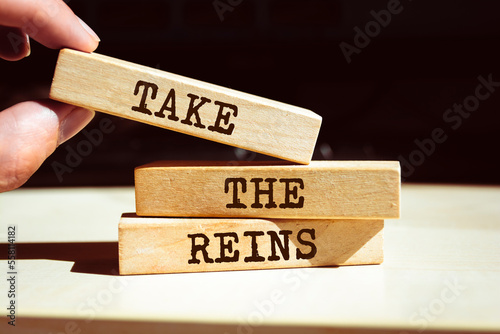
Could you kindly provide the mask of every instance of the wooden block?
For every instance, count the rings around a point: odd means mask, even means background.
[[[135,168],[136,211],[139,216],[212,217],[310,218],[386,219],[399,217],[400,207],[400,168],[398,161],[313,161],[308,165],[294,165],[281,162],[241,162],[239,166],[229,166],[224,162],[182,161],[162,161]]]
[[[123,214],[119,224],[119,262],[120,274],[138,274],[192,272],[304,267],[373,264],[380,264],[383,260],[383,220],[336,220],[272,219],[196,218],[171,218],[139,217],[134,214]]]
[[[321,124],[321,117],[311,111],[297,107],[151,68],[93,53],[89,54],[63,48],[60,52],[50,93],[52,99],[169,129],[191,135],[296,162],[306,164],[310,162]]]

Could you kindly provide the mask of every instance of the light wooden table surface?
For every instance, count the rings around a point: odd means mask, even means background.
[[[0,194],[0,236],[2,244],[0,267],[7,277],[7,225],[17,225],[17,247],[16,328],[7,325],[8,318],[3,316],[0,321],[0,333],[133,333],[199,332],[210,333],[324,333],[383,333],[500,332],[500,187],[404,185],[402,191],[402,219],[387,220],[385,231],[385,261],[382,265],[303,269],[288,269],[207,273],[130,276],[117,276],[117,225],[121,212],[134,212],[134,188],[88,188],[26,189]],[[3,278],[0,285],[1,305],[6,315],[8,283]]]

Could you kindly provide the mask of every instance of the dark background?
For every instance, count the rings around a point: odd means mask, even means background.
[[[427,182],[500,184],[498,150],[500,135],[500,90],[492,94],[455,130],[442,119],[445,111],[474,93],[480,75],[500,82],[500,8],[495,1],[401,1],[402,12],[391,16],[391,22],[372,38],[348,63],[339,46],[342,41],[354,45],[355,26],[364,31],[367,23],[375,20],[369,12],[387,9],[389,1],[306,0],[223,0],[219,2],[235,5],[220,18],[212,0],[145,0],[141,1],[71,0],[67,4],[98,33],[102,41],[96,52],[310,109],[324,118],[313,159],[402,160],[404,181]],[[67,154],[86,138],[81,134],[61,145],[25,186],[133,185],[133,167],[160,159],[261,160],[269,157],[104,114],[99,114],[86,130],[96,129],[103,118],[111,119],[114,131],[105,134],[101,143],[93,147],[91,152],[58,178],[54,170],[55,163],[66,165]],[[32,40],[32,56],[15,63],[0,61],[0,109],[23,100],[47,97],[57,57],[57,51],[47,49]],[[425,154],[414,142],[428,139],[435,128],[442,128],[447,139]]]

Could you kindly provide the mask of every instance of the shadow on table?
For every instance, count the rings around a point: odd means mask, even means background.
[[[69,261],[74,262],[71,272],[92,274],[111,275],[118,275],[118,242],[78,242],[74,243],[16,243],[16,260],[41,259],[50,260]],[[0,244],[0,260],[7,260],[8,256],[8,244]]]

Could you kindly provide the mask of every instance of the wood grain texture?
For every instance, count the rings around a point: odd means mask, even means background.
[[[120,274],[138,274],[217,271],[259,269],[328,266],[368,264],[380,264],[383,260],[383,220],[287,220],[216,218],[187,218],[139,217],[134,214],[123,214],[119,224],[119,258]]]
[[[50,93],[52,99],[165,128],[187,134],[300,163],[306,164],[310,162],[321,124],[321,117],[311,111],[301,108],[192,79],[98,54],[89,54],[63,48],[59,55]]]
[[[136,211],[139,216],[210,217],[309,218],[387,219],[399,217],[400,207],[400,170],[398,161],[313,161],[308,165],[294,165],[281,162],[240,162],[238,166],[229,166],[224,162],[190,161],[162,161],[135,168]]]

